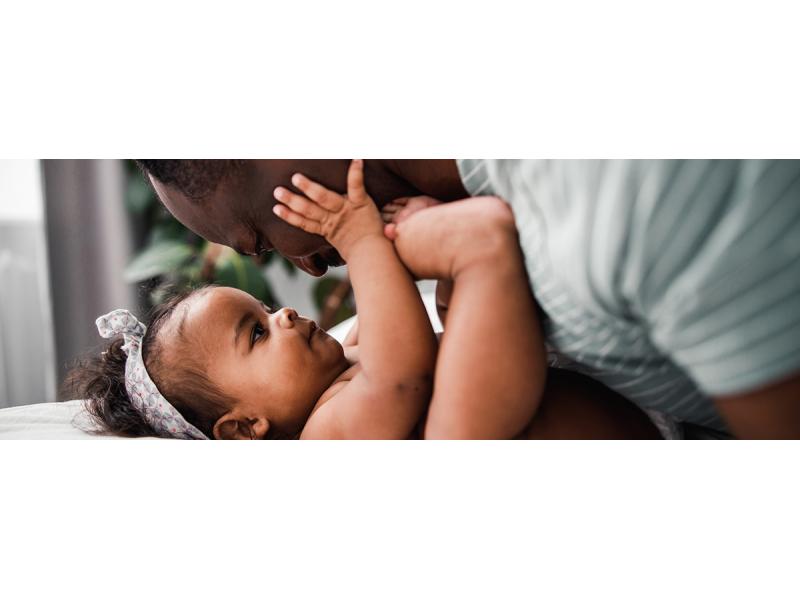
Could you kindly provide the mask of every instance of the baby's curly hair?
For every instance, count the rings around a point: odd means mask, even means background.
[[[168,361],[157,335],[163,326],[188,299],[212,287],[207,286],[174,294],[149,314],[149,324],[142,342],[143,359],[149,375],[161,393],[181,414],[186,420],[212,439],[214,425],[232,403],[206,376],[203,365],[193,364],[189,357],[182,357],[177,369],[174,361]],[[101,432],[126,437],[158,436],[131,404],[125,387],[125,368],[127,356],[122,349],[123,339],[117,338],[110,342],[103,352],[92,354],[78,361],[68,374],[62,388],[62,398],[84,398],[87,411]]]
[[[163,160],[157,159],[134,159],[136,163],[144,173],[150,175],[164,184],[173,186],[190,199],[198,201],[213,193],[223,180],[236,175],[241,169],[246,161],[233,159],[219,160],[170,159]]]

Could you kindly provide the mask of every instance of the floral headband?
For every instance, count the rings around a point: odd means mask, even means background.
[[[108,339],[122,334],[124,341],[122,348],[127,356],[125,372],[125,385],[131,405],[154,430],[160,436],[182,439],[209,439],[202,432],[188,422],[161,394],[149,376],[144,364],[141,347],[146,328],[133,314],[123,309],[118,309],[98,318],[95,323],[101,336]]]

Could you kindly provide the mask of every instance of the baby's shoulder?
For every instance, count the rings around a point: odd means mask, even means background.
[[[314,409],[316,411],[323,405],[346,387],[350,382],[361,370],[359,362],[352,365],[335,379],[333,383],[322,394]]]
[[[338,401],[328,406],[329,401],[343,392],[351,383],[353,379],[361,370],[358,364],[354,364],[336,378],[322,394],[313,409],[301,434],[301,439],[337,439],[341,437],[337,423],[339,419],[336,415],[340,414],[341,409],[334,406]]]

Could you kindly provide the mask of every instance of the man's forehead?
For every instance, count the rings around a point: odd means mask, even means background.
[[[234,230],[242,226],[242,220],[237,216],[234,204],[230,199],[219,198],[220,194],[218,190],[201,200],[192,200],[177,190],[163,184],[151,176],[148,176],[157,194],[164,205],[175,218],[188,228],[202,237],[210,241],[228,245],[231,241]]]

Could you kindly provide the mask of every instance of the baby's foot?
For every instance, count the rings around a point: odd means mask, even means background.
[[[385,236],[392,240],[396,239],[396,227],[415,213],[421,210],[441,204],[442,202],[428,196],[417,196],[415,197],[406,197],[397,199],[384,206],[381,211],[381,215],[385,224],[384,230]]]
[[[410,216],[401,223],[390,223],[386,228],[394,228],[394,232],[386,232],[387,237],[393,240],[398,256],[415,277],[423,279],[454,279],[467,268],[493,260],[507,252],[520,252],[513,215],[508,205],[503,200],[493,197],[480,197],[446,203]]]

